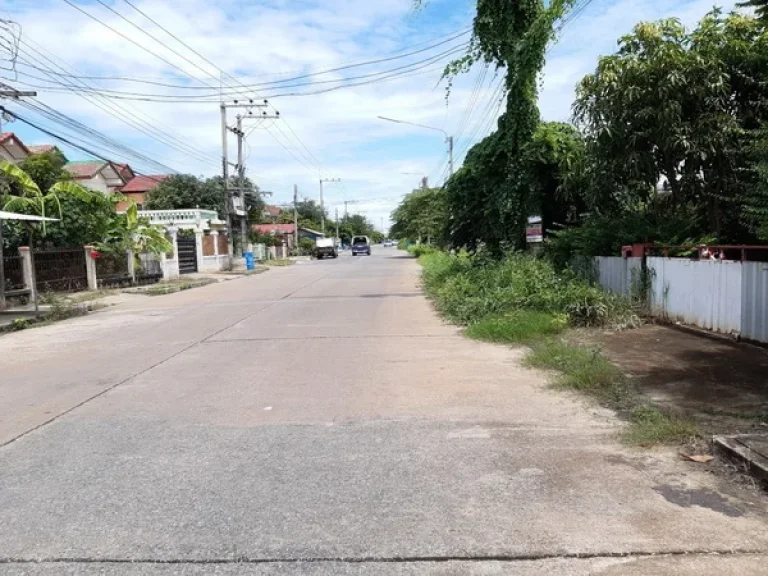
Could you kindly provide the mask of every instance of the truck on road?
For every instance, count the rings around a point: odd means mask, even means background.
[[[319,238],[316,240],[315,255],[317,259],[322,259],[326,257],[337,258],[338,256],[338,252],[335,239],[333,238]]]

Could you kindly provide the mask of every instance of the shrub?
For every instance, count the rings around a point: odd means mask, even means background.
[[[424,268],[422,277],[425,289],[434,300],[439,311],[452,321],[461,324],[469,324],[492,314],[501,314],[520,309],[530,309],[559,314],[566,314],[571,324],[579,326],[629,326],[640,323],[630,301],[605,292],[579,279],[569,271],[557,272],[550,262],[526,254],[514,253],[499,261],[488,259],[481,254],[471,256],[465,253],[450,255],[443,252],[427,252],[420,260]]]
[[[408,252],[412,255],[418,258],[427,254],[439,251],[428,244],[416,244],[408,247]]]

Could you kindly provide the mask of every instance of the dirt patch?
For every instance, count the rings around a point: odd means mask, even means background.
[[[754,346],[706,338],[660,325],[648,325],[637,329],[622,332],[602,331],[583,331],[574,335],[581,343],[599,346],[607,357],[629,374],[637,389],[658,405],[693,418],[706,434],[730,434],[768,431],[768,351]]]

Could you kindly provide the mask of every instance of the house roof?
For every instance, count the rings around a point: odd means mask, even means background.
[[[113,164],[118,172],[123,178],[127,183],[136,175],[128,163],[114,163]]]
[[[32,154],[40,154],[50,152],[58,149],[55,145],[47,144],[42,145],[31,145],[27,147]]]
[[[277,217],[279,216],[281,211],[280,207],[272,205],[266,205],[264,209],[265,213],[272,217]]]
[[[103,161],[74,161],[66,164],[64,167],[74,178],[91,178],[103,169],[107,163]]]
[[[252,230],[258,231],[262,234],[277,234],[275,235],[294,234],[294,224],[262,224],[260,225],[252,225]]]
[[[12,132],[5,132],[0,134],[0,145],[6,144],[13,140],[20,148],[28,154],[31,152],[24,143]]]
[[[148,192],[156,187],[164,180],[170,177],[170,175],[139,175],[131,179],[126,185],[121,188],[121,192],[126,193],[131,193]]]

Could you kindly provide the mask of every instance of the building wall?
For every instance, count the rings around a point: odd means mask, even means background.
[[[89,179],[78,179],[77,182],[83,186],[92,190],[104,193],[105,194],[110,194],[112,191],[108,185],[106,180],[101,174],[97,174],[97,175]]]
[[[136,202],[140,206],[144,205],[145,198],[145,194],[142,192],[130,192],[128,193],[122,193],[125,197]],[[129,206],[130,202],[124,201],[120,201],[117,205],[117,210],[122,211],[126,210]]]

